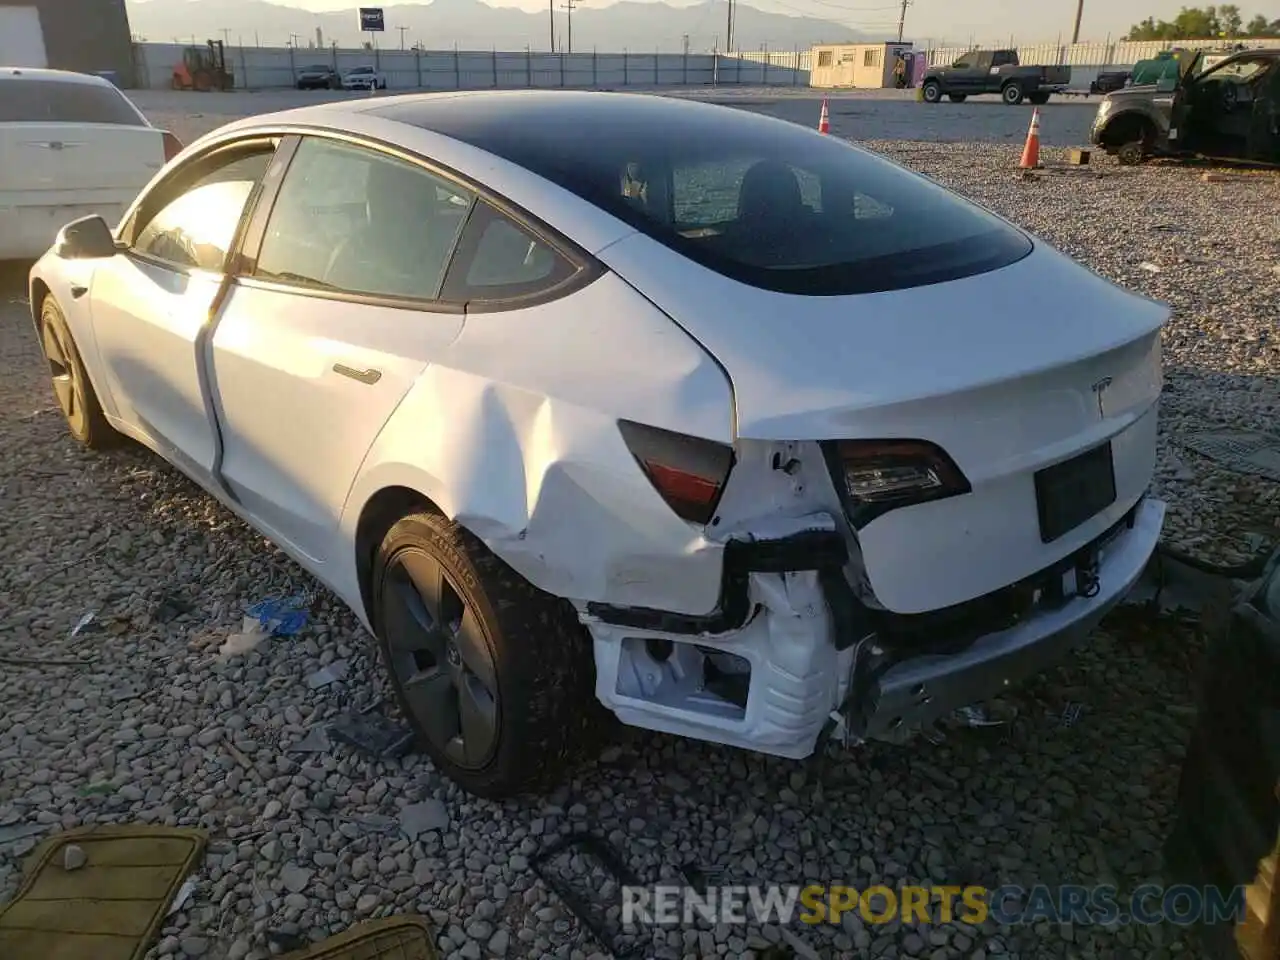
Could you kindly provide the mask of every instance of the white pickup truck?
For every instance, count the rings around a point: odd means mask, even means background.
[[[143,187],[183,146],[172,134],[154,127],[121,91],[104,78],[56,70],[0,67],[0,259],[34,259],[48,249],[62,225],[83,216],[97,214],[114,224]]]

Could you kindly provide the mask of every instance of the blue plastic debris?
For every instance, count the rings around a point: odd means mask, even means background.
[[[291,636],[297,634],[307,623],[309,612],[309,602],[307,597],[301,595],[285,598],[268,598],[250,607],[246,612],[246,616],[258,620],[264,630],[275,636]]]

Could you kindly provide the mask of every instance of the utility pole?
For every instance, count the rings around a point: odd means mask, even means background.
[[[902,42],[904,37],[905,23],[907,10],[912,0],[902,0],[899,20],[898,25],[897,38],[898,42]]]
[[[549,16],[550,38],[550,51],[554,54],[556,50],[555,37],[555,21],[554,16],[555,0],[549,0]]]
[[[229,34],[229,28],[221,28],[224,40],[224,47],[230,47]]]
[[[572,13],[575,7],[577,0],[567,0],[561,7],[567,11],[567,48],[566,52],[572,54]]]
[[[1079,43],[1079,39],[1083,12],[1084,0],[1077,0],[1077,10],[1072,42],[1073,45]]]
[[[682,34],[682,40],[683,54],[687,57],[689,52],[690,42],[689,34]]]
[[[726,42],[726,54],[730,54],[732,50],[733,36],[734,0],[728,0],[727,17]]]
[[[409,28],[405,26],[400,26],[396,28],[400,34],[400,49],[405,51],[405,33]]]

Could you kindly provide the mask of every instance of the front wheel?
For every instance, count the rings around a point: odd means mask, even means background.
[[[75,439],[91,449],[105,449],[119,445],[122,438],[107,420],[89,378],[64,315],[53,296],[45,296],[41,307],[40,322],[41,344],[49,367],[54,395],[67,423],[69,431]]]
[[[565,773],[608,727],[606,713],[594,695],[595,669],[592,640],[568,603],[536,589],[486,548],[474,535],[439,514],[424,512],[404,517],[389,530],[374,561],[372,614],[379,650],[401,709],[428,755],[445,775],[476,796],[499,799],[548,785]]]
[[[937,81],[931,80],[925,82],[922,88],[922,95],[925,102],[930,103],[939,103],[943,92],[940,85]]]
[[[1022,86],[1016,82],[1011,82],[1004,87],[1002,91],[1002,98],[1004,102],[1009,105],[1019,105],[1023,102],[1024,96],[1024,92]]]

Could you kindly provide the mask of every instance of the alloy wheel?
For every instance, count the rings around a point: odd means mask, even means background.
[[[388,567],[383,594],[382,625],[389,654],[389,665],[416,724],[436,749],[462,768],[479,769],[491,759],[497,747],[500,715],[495,666],[480,618],[435,558],[418,548],[407,548],[399,553]]]
[[[84,430],[85,405],[83,385],[77,373],[77,368],[72,359],[72,354],[65,337],[65,331],[60,324],[47,320],[43,325],[44,350],[49,366],[53,389],[59,406],[71,427],[78,433]]]

